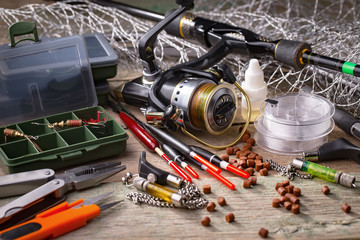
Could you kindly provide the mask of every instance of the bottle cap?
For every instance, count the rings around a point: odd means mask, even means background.
[[[245,72],[245,81],[246,82],[242,83],[246,85],[246,87],[254,89],[258,88],[262,88],[266,86],[266,82],[264,80],[264,74],[261,68],[260,67],[259,61],[256,59],[251,59],[249,65],[248,69]]]

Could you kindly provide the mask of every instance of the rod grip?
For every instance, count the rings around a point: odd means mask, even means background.
[[[301,70],[304,66],[305,68],[306,62],[302,60],[302,55],[306,50],[311,52],[311,47],[308,43],[304,42],[289,40],[280,40],[277,44],[275,49],[274,52],[274,56],[276,60],[280,62],[288,65],[296,69],[297,70]]]
[[[184,12],[177,17],[171,22],[166,26],[165,30],[168,34],[181,38],[185,38],[189,36],[184,35],[184,33],[182,31],[182,24],[181,22],[184,16],[188,14],[187,12]],[[169,11],[165,14],[167,15],[176,10],[174,9]]]

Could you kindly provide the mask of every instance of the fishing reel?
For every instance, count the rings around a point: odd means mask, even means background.
[[[200,142],[204,143],[186,130],[188,129],[205,131],[215,135],[223,134],[231,127],[235,119],[237,110],[237,97],[233,85],[235,85],[244,95],[246,99],[248,107],[248,119],[242,132],[236,141],[240,140],[241,136],[245,131],[249,123],[251,109],[249,100],[246,94],[242,89],[231,70],[227,65],[223,64],[213,65],[222,60],[215,54],[206,54],[199,58],[173,67],[168,70],[163,72],[160,67],[156,64],[153,50],[156,37],[166,26],[187,10],[193,8],[193,1],[176,1],[181,6],[174,11],[169,13],[165,18],[156,25],[140,39],[139,48],[139,52],[143,68],[143,76],[125,84],[121,88],[116,91],[117,97],[121,99],[128,104],[142,107],[146,106],[145,115],[148,123],[158,125],[162,125],[171,130],[175,130],[179,128],[185,133]],[[226,146],[235,144],[233,143]]]
[[[230,70],[226,65],[219,65],[205,71],[184,67],[176,67],[172,68],[160,75],[150,87],[133,82],[124,85],[122,91],[122,96],[125,102],[132,105],[143,106],[147,106],[145,113],[147,122],[156,125],[162,124],[167,128],[171,130],[175,130],[180,126],[186,128],[197,130],[204,130],[212,134],[217,135],[222,134],[230,128],[235,118],[237,106],[237,99],[236,94],[233,88],[229,83],[233,83],[237,80]],[[138,95],[140,86],[145,91],[146,97],[142,98]]]

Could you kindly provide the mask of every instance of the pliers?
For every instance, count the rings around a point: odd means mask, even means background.
[[[103,180],[117,173],[126,169],[126,165],[121,165],[121,162],[107,162],[103,163],[82,166],[65,171],[63,174],[58,175],[51,169],[44,169],[21,173],[12,174],[0,177],[0,195],[1,197],[26,193],[26,194],[5,205],[0,208],[0,230],[10,227],[16,224],[20,223],[33,217],[38,213],[43,211],[65,200],[65,193],[75,190],[79,190],[94,186]],[[9,194],[4,194],[10,189]]]

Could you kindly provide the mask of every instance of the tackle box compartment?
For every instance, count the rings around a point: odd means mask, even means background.
[[[119,61],[118,55],[116,53],[102,33],[92,33],[90,34],[83,34],[85,41],[92,72],[93,78],[95,82],[99,81],[103,81],[107,79],[115,77],[117,73],[117,65]]]
[[[6,173],[13,173],[43,168],[48,168],[57,169],[119,154],[125,151],[128,136],[125,130],[100,106],[90,107],[48,116],[5,126],[0,128],[0,164]],[[92,119],[97,119],[100,111],[100,120],[107,119],[105,124],[106,128],[92,125],[86,125],[75,127],[59,127],[49,128],[46,124],[69,120],[81,119],[88,121]],[[38,140],[31,140],[38,145],[42,151],[38,151],[37,149],[28,139],[22,138],[5,137],[4,132],[5,128],[13,129],[18,131],[27,135],[38,136]],[[46,125],[34,125],[33,123],[45,124]]]

